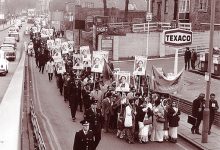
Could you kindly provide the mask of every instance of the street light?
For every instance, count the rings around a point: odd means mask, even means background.
[[[151,6],[151,0],[144,0],[147,2],[148,6],[148,11],[146,17],[146,21],[148,22],[147,33],[147,51],[146,54],[148,58],[149,46],[149,33],[150,35],[149,28],[150,28],[149,23],[152,19]]]
[[[211,78],[211,68],[213,56],[213,44],[214,30],[215,12],[215,0],[212,0],[211,3],[211,10],[210,27],[210,31],[209,48],[208,66],[208,72],[206,76],[207,85],[206,86],[206,95],[205,108],[203,114],[203,120],[202,137],[202,143],[207,143],[208,141],[209,122],[209,114],[210,116],[209,104],[210,100],[209,99],[210,92]]]

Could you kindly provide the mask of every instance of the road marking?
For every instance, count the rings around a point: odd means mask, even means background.
[[[176,143],[177,145],[185,150],[189,150],[182,145],[183,144],[177,143]]]
[[[35,95],[35,98],[38,104],[39,110],[43,118],[42,120],[44,128],[46,132],[50,145],[51,146],[53,150],[55,150],[54,144],[53,143],[55,142],[56,148],[58,150],[62,150],[61,146],[58,141],[57,137],[49,120],[47,116],[43,113],[39,98],[39,91],[37,87],[38,87],[38,83],[36,82],[36,78],[33,74],[33,61],[31,61],[31,65],[32,69],[31,73],[32,75],[32,79],[34,79],[34,86],[33,86],[35,90],[34,91],[36,92],[32,93]],[[50,130],[50,134],[49,132]],[[52,141],[54,140],[54,142]],[[33,84],[33,81],[32,82]],[[47,126],[49,127],[46,127]],[[52,139],[53,137],[53,140]]]

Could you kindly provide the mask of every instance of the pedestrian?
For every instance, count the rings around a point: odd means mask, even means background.
[[[126,141],[130,144],[134,144],[134,134],[133,130],[134,132],[133,128],[135,123],[134,124],[135,116],[134,118],[135,111],[133,110],[134,100],[135,99],[130,99],[125,108],[124,119],[125,119],[124,121],[125,133],[125,137]]]
[[[43,75],[45,65],[47,60],[46,59],[44,52],[42,51],[39,56],[39,72],[42,72]]]
[[[148,137],[149,139],[149,135],[152,124],[152,116],[153,114],[151,108],[152,110],[152,106],[150,109],[150,105],[148,106],[147,102],[144,102],[142,105],[141,110],[142,114],[139,116],[141,116],[139,122],[138,121],[139,129],[139,143],[144,143],[144,144],[148,142],[149,141]]]
[[[98,83],[96,81],[94,90],[92,90],[90,94],[92,100],[93,98],[98,101],[98,103],[97,107],[100,109],[101,109],[103,97],[103,94],[101,90],[100,91],[100,87]]]
[[[90,127],[89,127],[93,132],[95,137],[95,141],[94,148],[96,149],[101,139],[101,132],[103,121],[103,117],[101,111],[101,109],[97,108],[97,100],[94,100],[93,98],[91,106],[84,114],[84,119],[88,121],[90,123]]]
[[[55,67],[54,63],[52,58],[47,62],[46,67],[46,72],[48,73],[49,81],[51,81],[53,77],[53,74]]]
[[[195,50],[193,49],[192,48],[191,57],[191,66],[194,71],[195,67],[195,63],[197,59],[197,54]]]
[[[69,90],[70,76],[68,72],[65,72],[64,75],[63,79],[64,77],[64,85],[63,83],[64,91],[64,100],[65,102],[69,101],[69,96],[70,90]]]
[[[58,75],[57,73],[57,83],[60,93],[61,96],[63,93],[63,87],[64,81],[62,76],[63,75],[59,73]]]
[[[90,107],[91,106],[90,93],[91,92],[90,89],[90,84],[88,83],[85,85],[84,86],[82,92],[83,103],[84,107],[84,111],[87,111]]]
[[[179,114],[180,116],[180,111],[177,106],[175,101],[173,101],[171,105],[172,106],[168,108],[168,113],[167,113],[169,124],[169,132],[170,142],[176,143],[177,141],[177,129],[179,125],[179,121],[180,119]]]
[[[71,90],[70,95],[69,101],[71,110],[71,112],[72,120],[75,121],[76,119],[76,115],[75,117],[77,109],[77,108],[81,100],[81,85],[79,80],[77,79],[75,79],[75,82],[72,76],[71,79],[70,92]]]
[[[151,141],[156,141],[160,143],[164,142],[163,141],[164,135],[164,121],[165,123],[164,114],[164,109],[161,105],[160,100],[158,97],[156,101],[155,99],[153,110],[153,121],[152,126]]]
[[[84,120],[80,122],[82,125],[82,129],[80,131],[76,132],[74,141],[73,150],[95,150],[94,144],[95,145],[94,135],[92,131],[90,130],[89,129],[90,125],[88,121]]]
[[[208,133],[210,136],[211,132],[211,128],[214,121],[215,115],[215,114],[219,108],[219,106],[217,100],[215,100],[215,94],[213,93],[210,94],[210,99],[209,106],[210,112],[209,125],[209,129]]]
[[[192,116],[196,118],[196,123],[192,126],[191,131],[193,135],[195,133],[201,135],[200,131],[199,133],[199,128],[201,121],[203,118],[203,113],[205,106],[205,95],[204,93],[200,93],[200,95],[193,101],[192,108]]]
[[[112,95],[111,93],[107,93],[106,97],[107,98],[103,99],[102,106],[102,111],[104,119],[104,128],[106,133],[109,132],[110,119],[111,113],[111,108],[113,104],[111,98],[112,100]]]
[[[185,70],[188,69],[189,70],[190,69],[190,65],[191,53],[188,46],[187,48],[186,46],[186,50],[184,54],[185,66]]]

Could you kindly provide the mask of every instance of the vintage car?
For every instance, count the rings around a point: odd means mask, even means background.
[[[15,50],[17,47],[17,43],[15,37],[5,37],[3,43],[4,44],[10,44],[14,45]]]
[[[9,67],[8,63],[8,59],[7,61],[5,52],[0,50],[0,74],[2,75],[6,75],[8,72],[8,65]]]
[[[10,27],[8,33],[15,32],[19,32],[19,27],[15,25],[14,25]]]
[[[10,61],[10,60],[15,61],[16,57],[16,52],[14,46],[9,44],[2,44],[0,48],[0,51],[3,51],[5,54],[6,59]]]
[[[16,41],[19,42],[20,41],[20,37],[18,32],[11,32],[7,35],[10,37],[15,37]]]

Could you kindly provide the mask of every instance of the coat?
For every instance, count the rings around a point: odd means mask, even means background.
[[[92,108],[90,108],[85,112],[84,117],[84,119],[88,121],[90,124],[90,128],[89,126],[90,130],[92,130],[94,134],[94,135],[102,133],[101,132],[103,121],[103,117],[101,113],[101,110],[97,108],[96,111],[96,115],[93,111]]]
[[[191,58],[191,52],[188,50],[186,50],[184,56],[185,62],[189,61]]]
[[[197,98],[193,101],[192,108],[192,116],[197,117],[195,118],[202,119],[203,117],[204,103],[205,100],[200,98],[199,96],[198,98]],[[201,111],[199,111],[200,109],[201,107]]]
[[[111,112],[111,106],[112,102],[110,98],[105,98],[102,102],[102,109],[103,115],[105,119],[106,121],[108,117]]]
[[[180,118],[179,119],[180,112],[178,108],[176,109],[178,109],[176,114],[175,115],[175,111],[173,107],[169,107],[171,108],[168,108],[168,112],[167,115],[170,128],[171,127],[178,127],[179,126],[179,122]]]
[[[87,131],[89,132],[85,135],[83,131],[83,130],[78,131],[80,132],[76,132],[75,137],[73,148],[73,150],[95,150],[94,145],[94,139],[93,132],[91,131]]]

